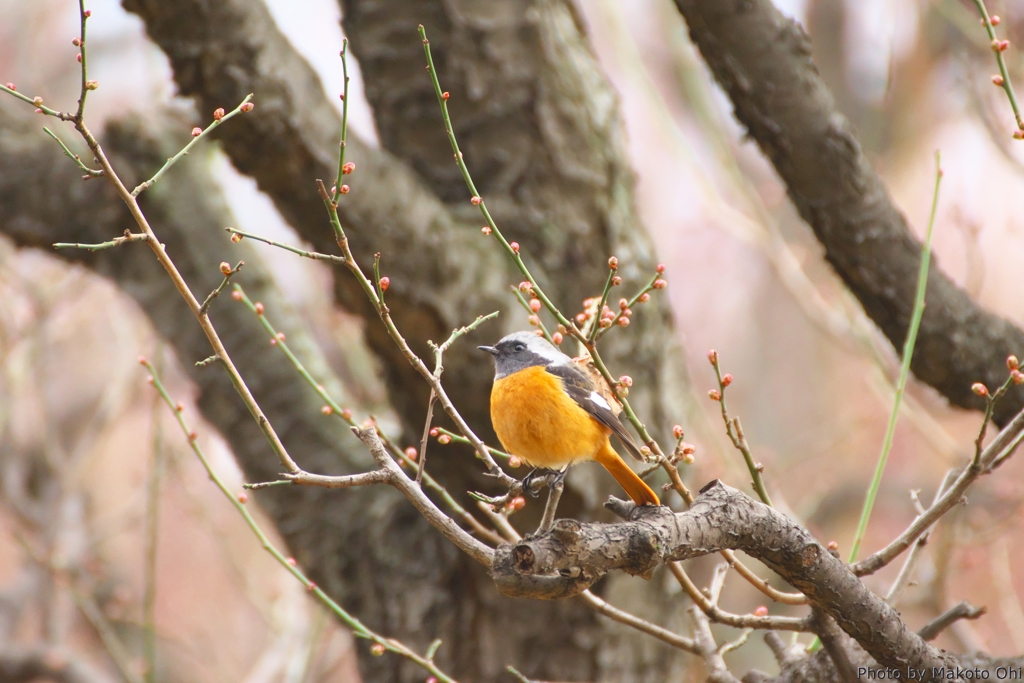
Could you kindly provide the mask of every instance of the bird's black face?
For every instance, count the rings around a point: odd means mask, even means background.
[[[492,354],[495,360],[496,379],[512,374],[527,367],[538,366],[547,366],[553,359],[543,346],[550,346],[546,341],[529,333],[515,333],[504,338],[494,346],[480,346],[479,349]],[[557,353],[552,346],[550,350]]]

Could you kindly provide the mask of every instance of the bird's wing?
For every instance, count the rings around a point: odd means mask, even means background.
[[[545,370],[561,379],[568,395],[582,408],[595,419],[609,428],[617,437],[633,457],[639,460],[644,460],[639,449],[611,407],[608,400],[603,397],[596,389],[592,380],[581,370],[573,364],[549,365]]]

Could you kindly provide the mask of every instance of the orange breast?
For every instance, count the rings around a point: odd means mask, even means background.
[[[539,366],[534,366],[496,380],[492,388],[490,409],[493,426],[498,437],[507,451],[518,456],[531,466],[558,469],[575,461],[592,459],[602,446],[607,442],[610,431],[577,405],[566,393],[560,379]]]

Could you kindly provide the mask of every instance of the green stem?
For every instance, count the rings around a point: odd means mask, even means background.
[[[909,373],[917,336],[925,305],[925,297],[930,260],[933,231],[937,209],[941,181],[943,173],[940,164],[940,153],[936,152],[936,172],[932,202],[919,271],[914,306],[904,347],[893,407],[890,416],[882,448],[871,484],[867,493],[857,529],[849,556],[848,562],[855,561],[866,532],[872,510],[881,482],[888,457],[892,447],[899,410]]]

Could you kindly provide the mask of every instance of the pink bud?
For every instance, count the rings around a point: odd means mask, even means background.
[[[240,110],[245,113],[250,112],[254,109],[254,103],[250,102],[247,102],[240,107]]]
[[[722,385],[727,387],[731,384],[733,380],[733,376],[729,373],[728,373],[723,376],[722,381]]]
[[[612,286],[618,286],[622,284],[622,279],[620,276],[616,275],[612,277],[611,282]]]
[[[81,63],[83,58],[81,53],[76,54],[76,58],[77,62]]]
[[[721,400],[721,395],[718,390],[710,390],[708,395],[711,400],[717,401]]]
[[[248,500],[248,496],[247,492],[243,491],[237,494],[237,498],[238,502],[242,504],[246,504]]]
[[[1000,25],[999,24],[1001,20],[999,16],[997,15],[993,15],[990,19],[990,23],[994,26]]]
[[[343,165],[342,170],[343,174],[346,175],[351,174],[355,169],[355,164],[352,162],[348,162]]]
[[[541,302],[537,299],[532,299],[529,303],[530,310],[535,313],[539,312],[542,306]]]
[[[1015,355],[1009,355],[1006,360],[1006,364],[1009,370],[1015,370],[1019,368],[1019,361]]]
[[[406,457],[413,461],[416,461],[418,457],[418,450],[414,447],[410,446],[405,449],[405,453]]]
[[[1013,132],[1012,137],[1017,140],[1019,140],[1024,139],[1024,130],[1022,130],[1018,129]]]
[[[508,464],[511,469],[516,469],[522,466],[522,461],[519,456],[511,455],[508,461]]]
[[[718,361],[718,355],[716,350],[712,349],[707,352],[707,356],[709,361],[712,365],[716,364]]]
[[[1002,76],[998,74],[991,76],[992,83],[1000,87],[1004,85],[1004,80]]]
[[[449,444],[451,441],[451,437],[446,434],[441,434],[438,438],[438,443],[445,445]]]
[[[529,281],[522,281],[518,286],[519,291],[523,293],[529,292],[532,286]]]
[[[673,436],[678,439],[682,439],[684,435],[684,431],[681,425],[677,424],[673,426]]]
[[[217,108],[213,113],[214,120],[219,121],[225,116],[225,110],[222,108]]]
[[[12,82],[7,82],[6,85],[7,88],[13,91],[16,91],[16,85]]]
[[[645,292],[641,294],[638,300],[641,303],[645,303],[649,302],[651,298],[649,293]]]
[[[559,332],[555,332],[552,336],[552,342],[558,347],[563,341],[563,335]]]
[[[540,322],[539,316],[535,315],[529,315],[528,321],[531,326],[539,326]]]
[[[1010,372],[1010,375],[1012,380],[1015,385],[1019,385],[1024,384],[1024,373],[1022,373],[1016,369]]]
[[[611,270],[617,270],[618,266],[618,261],[617,257],[613,256],[608,259],[608,265]]]
[[[202,129],[198,127],[194,127],[191,133],[192,137],[197,137],[203,133]]]
[[[388,276],[385,276],[380,279],[380,288],[382,292],[387,291],[390,283],[390,280]]]
[[[242,234],[234,233],[230,238],[233,243],[237,243],[241,241],[243,238]]]
[[[768,609],[765,605],[761,605],[756,608],[753,614],[758,617],[766,617],[768,614]]]
[[[257,315],[263,315],[265,308],[264,310],[264,305],[260,302],[256,302],[254,305],[254,309]]]
[[[293,557],[288,557],[287,556],[286,561],[289,565],[293,567],[297,565],[297,560]]]
[[[222,274],[227,275],[231,274],[232,270],[231,266],[226,262],[220,262],[219,269]]]
[[[971,385],[971,390],[977,395],[982,397],[986,397],[989,393],[987,388],[984,384],[980,383],[975,383]]]
[[[475,206],[481,205],[482,201],[481,197],[477,196],[473,196],[471,199],[471,204]]]
[[[660,274],[665,272],[666,266],[664,263],[659,263],[656,268],[656,272]]]
[[[624,328],[630,326],[630,319],[626,316],[622,316],[617,319],[616,324],[619,326]]]
[[[346,408],[341,411],[341,415],[343,419],[347,421],[351,421],[352,417],[352,411]]]
[[[180,413],[184,411],[184,404],[181,402],[177,402],[175,406],[175,410]]]
[[[518,242],[513,241],[509,245],[514,254],[515,253],[518,254],[520,249],[520,244],[519,246]]]
[[[331,415],[333,412],[333,408],[329,405],[326,405],[322,406],[321,411],[323,415]]]
[[[521,496],[517,496],[511,500],[507,506],[509,510],[513,511],[517,511],[523,509],[526,504],[526,500]]]
[[[827,548],[831,551],[837,551],[839,547],[838,542],[834,540],[831,540],[828,544]]]
[[[81,46],[81,41],[79,37],[75,37],[72,41],[72,44],[77,47]]]
[[[85,10],[83,14],[84,17],[87,18],[91,17],[92,12],[90,11],[92,10]]]
[[[142,355],[139,355],[137,361],[138,359],[139,364],[144,366],[148,364],[148,361],[146,357]]]
[[[632,387],[633,381],[631,377],[627,375],[621,375],[618,381],[620,385],[627,387]]]
[[[449,92],[445,91],[446,92],[443,92],[441,96],[442,100],[448,100],[450,96]]]
[[[492,229],[488,226],[483,226],[481,229],[482,234],[486,236],[492,234]]]
[[[351,188],[347,184],[343,184],[339,189],[338,187],[338,192],[341,194],[347,194],[349,193]]]
[[[663,289],[667,286],[667,281],[659,278],[654,281],[652,285],[653,288],[658,290]]]

